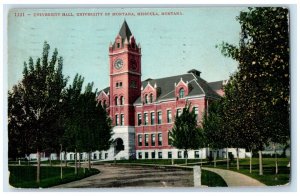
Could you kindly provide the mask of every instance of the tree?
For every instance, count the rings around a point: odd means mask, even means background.
[[[97,103],[96,98],[97,90],[93,92],[93,83],[88,83],[83,93],[82,86],[85,79],[77,74],[76,75],[71,86],[70,84],[66,91],[65,102],[65,121],[65,130],[66,130],[61,142],[63,143],[66,148],[70,149],[74,149],[75,153],[75,173],[77,173],[77,151],[82,152],[88,152],[89,160],[89,169],[90,167],[90,152],[97,150],[108,150],[112,142],[112,130],[111,121],[107,114],[105,109],[101,105]]]
[[[8,93],[9,105],[9,117],[9,141],[14,142],[14,136],[18,134],[17,141],[23,143],[15,147],[22,149],[25,145],[25,150],[21,153],[37,152],[37,184],[40,180],[40,152],[43,150],[57,148],[55,141],[59,138],[62,134],[58,128],[57,116],[61,113],[61,101],[63,89],[66,85],[67,79],[62,75],[63,61],[62,57],[57,58],[58,53],[56,48],[54,51],[51,59],[49,62],[48,58],[50,46],[46,41],[43,47],[42,59],[38,58],[35,64],[30,56],[28,63],[24,62],[23,78],[20,83],[13,87],[13,90]]]
[[[193,111],[190,111],[190,108],[191,104],[187,105],[189,106],[186,105],[181,115],[176,115],[174,125],[170,133],[171,141],[171,145],[179,149],[184,149],[184,153],[186,160],[186,165],[187,163],[187,154],[189,149],[198,149],[203,146],[203,136],[201,130],[197,124],[196,115]]]
[[[289,46],[288,9],[277,7],[260,7],[258,8],[250,8],[246,11],[241,13],[237,19],[241,25],[241,36],[239,46],[234,46],[227,43],[223,43],[221,48],[224,55],[232,58],[238,61],[238,70],[234,77],[236,94],[236,98],[239,102],[239,107],[233,107],[232,110],[239,114],[238,123],[242,129],[240,130],[241,136],[248,136],[247,141],[251,141],[250,146],[259,150],[260,160],[260,175],[263,175],[261,150],[271,142],[280,143],[286,143],[290,138],[289,124],[290,116],[290,97],[289,93],[290,89],[289,56]],[[239,111],[246,111],[246,113],[239,113]]]
[[[221,98],[218,100],[216,100],[209,105],[208,111],[204,113],[202,123],[203,134],[205,143],[209,147],[214,150],[214,167],[216,167],[216,150],[222,148],[226,147],[227,151],[227,159],[228,161],[228,148],[230,144],[231,139],[227,131],[224,126],[223,118],[223,99]],[[228,165],[229,163],[227,160]]]

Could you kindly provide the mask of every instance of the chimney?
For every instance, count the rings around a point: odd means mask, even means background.
[[[201,72],[195,69],[191,69],[193,70],[190,70],[186,73],[191,73],[195,75],[196,76],[200,77]]]

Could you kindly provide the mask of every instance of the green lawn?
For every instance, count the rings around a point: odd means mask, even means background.
[[[221,177],[217,174],[216,173],[205,170],[202,170],[201,177],[201,181],[202,185],[207,185],[209,187],[227,187],[227,185],[225,181],[224,181],[222,177]]]
[[[41,169],[41,175],[40,180],[41,178],[40,184],[36,184],[36,167],[34,166],[9,166],[10,175],[9,182],[11,186],[18,188],[36,188],[40,187],[45,188],[77,180],[93,175],[99,173],[99,170],[95,169],[92,168],[90,171],[86,169],[86,173],[84,173],[83,168],[80,168],[77,175],[74,174],[74,168],[63,168],[63,178],[61,181],[60,176],[60,167],[54,167],[42,166]]]
[[[290,177],[290,168],[287,167],[288,163],[289,163],[289,159],[285,158],[278,158],[278,173],[276,176],[275,171],[275,159],[273,158],[263,158],[263,171],[264,175],[260,176],[259,173],[259,165],[258,158],[253,158],[252,163],[252,172],[250,175],[249,168],[249,160],[248,158],[246,159],[241,159],[240,162],[240,169],[241,170],[237,171],[236,166],[236,159],[230,166],[230,170],[239,172],[240,173],[250,176],[269,186],[282,185],[289,183]],[[226,163],[226,160],[221,162],[217,162],[217,168],[227,169]],[[205,166],[213,167],[213,163],[210,164]]]

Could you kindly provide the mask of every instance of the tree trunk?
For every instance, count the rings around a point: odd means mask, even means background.
[[[236,159],[237,163],[237,170],[239,170],[239,148],[237,148],[237,161]]]
[[[75,147],[75,156],[74,154],[75,162],[75,173],[77,176],[78,171],[77,170],[77,151]]]
[[[226,147],[226,153],[227,165],[227,169],[229,169],[229,158],[228,147]]]
[[[90,157],[91,159],[90,154],[92,152],[88,152],[88,168],[90,171],[91,167],[91,162]]]
[[[38,149],[37,150],[37,172],[36,181],[39,185],[40,181],[40,153]]]
[[[67,153],[66,149],[64,155],[65,167],[67,167]]]
[[[259,175],[263,175],[263,171],[262,158],[262,152],[263,151],[259,150]]]
[[[50,155],[50,165],[52,168],[52,161],[51,152]]]
[[[79,152],[79,156],[78,167],[81,168],[81,152]]]
[[[250,164],[249,165],[250,169],[250,173],[252,173],[252,148],[250,151]]]
[[[188,154],[186,153],[189,151],[185,150],[184,152],[185,160],[185,165],[187,165]]]
[[[216,167],[216,150],[214,150],[214,167]]]
[[[277,157],[276,144],[274,144],[274,148],[275,160],[275,173],[277,176],[278,172],[278,161]]]

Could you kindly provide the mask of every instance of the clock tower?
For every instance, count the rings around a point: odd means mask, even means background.
[[[126,21],[124,20],[121,28],[113,43],[110,44],[109,49],[110,82],[110,108],[109,106],[110,115],[113,121],[114,129],[114,137],[115,141],[119,140],[119,145],[115,151],[122,150],[125,152],[119,152],[116,154],[123,154],[124,158],[128,158],[126,154],[127,152],[129,157],[135,151],[134,128],[134,108],[133,104],[141,94],[141,48],[139,44],[137,44],[135,39],[130,30]],[[120,143],[123,143],[123,146]]]

